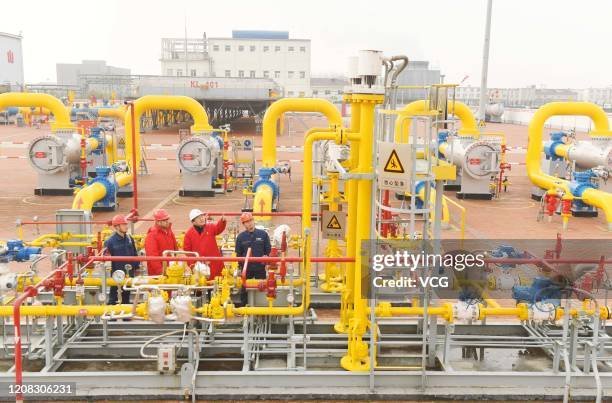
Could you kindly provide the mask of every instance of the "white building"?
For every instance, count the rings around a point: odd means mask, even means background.
[[[79,77],[85,75],[102,75],[106,76],[115,75],[131,75],[130,69],[110,66],[108,66],[104,60],[84,60],[79,64],[72,64],[60,63],[56,64],[57,84],[60,85],[79,85]]]
[[[0,33],[0,89],[7,91],[22,91],[24,84],[24,72],[22,46],[22,36],[5,33]]]
[[[284,97],[303,97],[310,96],[310,39],[290,39],[287,31],[232,31],[232,38],[211,37],[193,38],[162,38],[161,75],[174,76],[246,78],[270,78],[277,82],[284,91]]]
[[[526,87],[518,88],[487,88],[489,102],[496,103],[502,103],[506,106],[513,107],[539,107],[547,103],[557,101],[574,101],[578,99],[579,94],[577,90],[565,89],[538,88],[534,85]],[[469,105],[476,106],[479,104],[480,92],[480,87],[472,86],[456,87],[456,99]]]

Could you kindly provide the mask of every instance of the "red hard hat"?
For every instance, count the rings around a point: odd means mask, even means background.
[[[244,223],[253,219],[253,215],[249,212],[243,212],[240,218],[241,223]]]
[[[170,218],[170,216],[166,210],[164,209],[160,209],[156,210],[153,216],[156,221],[161,221],[166,220]]]
[[[114,216],[111,221],[111,225],[114,226],[122,224],[128,224],[128,222],[124,215],[120,215],[120,214]]]

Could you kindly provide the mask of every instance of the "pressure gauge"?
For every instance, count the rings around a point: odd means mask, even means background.
[[[111,276],[114,281],[117,285],[120,285],[125,280],[126,276],[125,272],[122,270],[117,270],[113,272]]]
[[[106,301],[106,295],[103,293],[99,293],[97,296],[98,301],[102,304],[104,304]]]

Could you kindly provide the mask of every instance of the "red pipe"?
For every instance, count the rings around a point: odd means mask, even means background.
[[[135,127],[136,129],[135,115],[134,106],[133,102],[129,102],[128,107],[130,108],[132,125],[131,130],[132,148],[132,160],[133,182],[133,199],[134,205],[133,210],[136,211],[138,210],[138,182],[137,184],[138,168],[136,158],[137,151],[136,138]]]
[[[75,224],[110,225],[111,221],[110,220],[104,221],[100,220],[98,221],[24,221],[20,222],[20,225],[45,225],[68,224]],[[265,216],[288,217],[302,217],[302,212],[273,212],[261,213],[253,212],[252,216]],[[126,220],[135,222],[144,221],[156,221],[152,218],[147,218],[145,217],[141,218],[137,216],[137,212],[132,211],[126,216]],[[224,215],[230,217],[238,217],[242,215],[242,212],[208,212],[208,216],[219,216]],[[320,213],[312,213],[313,216],[320,216]]]
[[[67,261],[59,267],[51,272],[45,277],[39,281],[36,285],[26,287],[23,293],[17,297],[13,305],[14,307],[13,313],[14,327],[15,361],[15,384],[17,388],[16,401],[23,401],[23,395],[20,393],[23,380],[22,357],[21,331],[20,318],[21,318],[20,311],[21,305],[27,298],[36,296],[38,293],[38,288],[42,287],[57,273],[61,272],[68,263]]]
[[[247,274],[247,269],[249,260],[251,253],[251,248],[249,247],[246,254],[242,271],[241,275],[243,283],[242,283],[244,288],[246,286]]]
[[[189,262],[209,261],[232,262],[244,262],[247,257],[206,256],[200,256],[196,257],[192,256],[93,256],[89,258],[92,261],[108,261],[137,262],[145,261],[166,262],[174,261]],[[282,262],[304,262],[304,257],[252,257],[248,258],[249,262],[269,263]],[[309,260],[314,263],[321,263],[328,262],[343,263],[354,262],[354,258],[334,257],[313,257]],[[81,256],[78,261],[86,261],[88,258]]]

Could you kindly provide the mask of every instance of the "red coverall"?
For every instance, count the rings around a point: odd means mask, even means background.
[[[214,223],[207,223],[202,227],[202,231],[200,232],[193,226],[185,233],[183,249],[186,251],[196,252],[201,256],[222,256],[221,252],[216,242],[215,236],[221,234],[226,227],[226,220],[221,219]],[[209,262],[211,273],[211,278],[214,278],[220,275],[224,266],[223,262],[217,261],[213,262]]]
[[[147,256],[162,256],[162,253],[166,250],[177,250],[178,248],[176,238],[172,231],[171,226],[166,229],[163,229],[157,225],[153,225],[148,231],[145,241],[145,251]],[[162,262],[148,261],[147,263],[148,275],[159,275],[163,274],[162,267]]]

